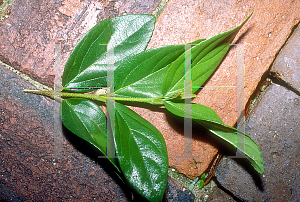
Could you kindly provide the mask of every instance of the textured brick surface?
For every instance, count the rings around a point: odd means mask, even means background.
[[[100,0],[102,1],[90,0],[66,0],[36,1],[24,0],[26,1],[16,0],[14,4],[10,15],[8,19],[4,20],[0,27],[0,60],[27,74],[36,80],[49,86],[53,86],[54,64],[54,45],[58,40],[62,45],[62,65],[64,65],[69,55],[73,48],[82,36],[92,27],[101,20],[121,15],[126,13],[129,14],[151,14],[157,6],[159,2],[158,0],[136,1],[128,1],[124,0],[114,1]]]
[[[65,130],[64,133],[55,133],[53,122],[53,101],[40,96],[26,94],[21,91],[25,88],[32,88],[32,86],[20,78],[15,74],[0,66],[1,81],[0,114],[0,147],[1,151],[0,160],[1,164],[0,169],[0,199],[8,199],[12,200],[18,198],[25,200],[42,201],[78,200],[87,201],[127,201],[126,197],[122,189],[115,181],[112,173],[108,174],[104,168],[107,163],[102,159],[97,159],[98,153],[90,146],[74,136]],[[57,140],[60,141],[62,147],[58,149]],[[106,167],[107,171],[112,168]]]
[[[299,59],[300,51],[300,27],[298,24],[298,26],[295,30],[292,35],[289,39],[286,44],[278,55],[278,56],[274,62],[274,64],[272,67],[271,71],[275,73],[275,75],[286,82],[299,92],[300,92],[300,57]]]
[[[195,196],[191,191],[184,189],[184,187],[182,185],[171,178],[168,178],[168,182],[167,189],[165,197],[165,200],[168,201],[180,202],[182,201],[189,202],[193,202],[195,198]]]
[[[257,175],[243,159],[235,159],[237,162],[231,159],[225,158],[222,160],[215,175],[222,186],[229,190],[236,196],[247,201],[300,201],[300,175],[299,171],[300,155],[300,103],[299,105],[300,96],[282,86],[273,83],[263,96],[261,100],[251,114],[245,124],[246,132],[259,144],[265,164],[265,173],[261,175]]]
[[[214,192],[208,197],[207,202],[218,202],[222,201],[223,202],[234,202],[237,200],[235,200],[230,196],[221,190],[222,189],[216,188]]]
[[[245,44],[245,104],[256,87],[262,76],[269,68],[277,53],[285,42],[291,32],[293,26],[299,22],[300,18],[300,4],[299,0],[282,0],[276,1],[266,0],[262,1],[250,0],[238,0],[222,1],[212,0],[208,1],[204,0],[170,0],[166,7],[158,19],[154,33],[148,47],[155,47],[163,45],[184,43],[193,41],[200,38],[208,38],[225,31],[231,30],[239,24],[254,10],[254,14],[251,18],[245,25],[236,38],[234,43],[241,43]],[[201,90],[194,102],[206,105],[212,107],[227,125],[235,125],[237,116],[236,107],[236,89],[230,89],[222,87],[214,88],[209,88]],[[215,86],[236,86],[237,69],[236,54],[236,46],[233,47],[214,75],[206,86],[210,87]],[[172,142],[171,139],[168,143],[168,149],[170,157],[170,165],[190,177],[194,178],[202,173],[207,168],[208,163],[200,163],[200,159],[196,159],[200,168],[191,172],[191,165],[186,161],[193,162],[193,158],[179,160],[175,158],[178,152],[183,150],[182,144],[177,144],[183,142],[183,135],[177,135]],[[195,149],[195,153],[200,154],[206,158],[210,159],[216,154],[216,149],[213,147],[200,142],[194,141]],[[205,144],[209,151],[209,155],[201,153]],[[159,126],[161,119],[154,125]]]

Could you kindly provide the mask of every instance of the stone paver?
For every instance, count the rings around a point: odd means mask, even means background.
[[[230,196],[221,190],[222,189],[216,188],[218,189],[215,189],[214,193],[211,194],[207,200],[209,202],[221,202],[219,201],[226,202],[233,202],[237,201],[235,200]]]
[[[179,183],[173,179],[168,177],[168,183],[167,188],[168,186],[166,193],[165,200],[168,201],[181,202],[179,201],[192,202],[195,200],[195,195],[190,191],[186,189]]]
[[[265,173],[262,175],[257,175],[243,159],[237,159],[233,160],[228,158],[223,158],[217,170],[215,175],[220,184],[231,192],[236,196],[247,201],[300,201],[300,175],[299,171],[300,157],[300,103],[299,105],[300,96],[282,86],[275,84],[271,84],[254,110],[250,115],[245,124],[246,132],[259,144],[265,164]]]
[[[300,92],[300,56],[299,58],[300,52],[300,26],[298,25],[294,32],[280,52],[277,57],[272,67],[271,72],[275,73],[275,76],[278,77],[286,82],[292,87],[299,92]]]

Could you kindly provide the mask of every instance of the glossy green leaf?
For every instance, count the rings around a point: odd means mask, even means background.
[[[104,20],[97,24],[81,39],[72,52],[66,64],[62,78],[62,83],[64,90],[72,91],[77,93],[90,91],[107,86],[107,66],[111,63],[109,55],[113,54],[114,67],[117,68],[114,74],[114,98],[111,94],[91,95],[65,93],[63,97],[82,97],[102,101],[122,100],[146,102],[154,104],[164,104],[168,110],[179,116],[184,117],[184,104],[165,101],[181,97],[184,86],[184,79],[187,74],[184,70],[185,51],[189,44],[199,44],[191,47],[192,56],[193,86],[202,86],[215,70],[227,52],[230,44],[240,29],[250,16],[239,26],[232,30],[206,40],[200,39],[188,44],[166,46],[144,51],[154,30],[155,17],[151,15],[126,15],[119,17]],[[115,138],[107,137],[106,124],[106,116],[99,106],[88,100],[81,98],[70,98],[61,102],[61,115],[63,124],[73,133],[98,148],[105,155],[108,144],[116,146],[116,155],[121,158],[108,158],[118,171],[123,173],[130,186],[149,201],[162,201],[167,184],[168,162],[167,149],[164,139],[159,131],[154,126],[124,105],[115,102],[115,108],[108,103],[108,114],[115,118],[109,127],[113,126]],[[258,147],[254,141],[248,136],[231,127],[225,125],[212,109],[202,105],[193,104],[193,119],[227,142],[234,147],[237,135],[245,138],[245,154],[255,169],[261,174],[264,170],[263,161]],[[200,179],[203,187],[205,173]],[[193,188],[198,178],[189,187]],[[44,95],[52,94],[47,91]]]
[[[122,157],[118,159],[120,167],[125,177],[133,188],[140,194],[150,201],[161,201],[163,197],[167,184],[168,160],[167,150],[164,139],[160,132],[151,124],[126,106],[116,102],[115,105],[115,132],[116,150],[117,156]]]
[[[125,15],[112,19],[114,20],[107,19],[100,22],[87,32],[81,40],[76,46],[72,52],[66,64],[62,78],[62,84],[64,88],[70,91],[81,92],[85,92],[93,90],[71,89],[69,88],[92,87],[106,87],[107,67],[108,62],[107,59],[107,52],[113,51],[115,68],[121,63],[124,58],[137,54],[145,50],[154,29],[155,17],[152,15]]]
[[[132,98],[132,97],[139,98],[158,98],[163,96],[162,91],[162,86],[164,77],[167,70],[171,63],[175,61],[178,57],[184,53],[185,49],[185,45],[184,44],[180,45],[171,45],[147,50],[136,55],[132,57],[127,58],[123,63],[119,65],[115,72],[115,94],[116,96]],[[190,43],[191,44],[198,44],[206,39],[200,39]]]
[[[71,98],[62,101],[60,111],[61,109],[61,118],[63,123],[66,128],[79,137],[85,140],[93,145],[101,151],[105,156],[106,152],[107,141],[113,142],[113,138],[106,137],[107,132],[106,127],[106,115],[99,106],[92,102],[86,99],[80,98]],[[116,165],[116,158],[108,158],[113,165],[114,165],[118,171],[120,169]]]
[[[206,175],[207,174],[203,173],[200,178],[202,179],[200,180],[204,180],[206,176]]]
[[[166,46],[147,50],[141,53],[127,59],[116,69],[115,74],[115,96],[130,97],[153,98],[157,97],[162,96],[162,83],[168,66],[179,56],[184,52],[184,45],[175,45],[171,46]]]
[[[192,103],[192,118],[196,120],[200,124],[206,128],[211,132],[225,141],[232,146],[234,147],[238,146],[236,144],[237,135],[241,138],[245,138],[245,144],[244,150],[238,147],[239,150],[245,154],[253,167],[258,173],[264,173],[264,165],[260,150],[258,145],[247,134],[243,133],[232,127],[225,125],[215,112],[210,108],[206,106]],[[176,115],[182,117],[185,115],[184,110],[184,103],[177,103],[169,101],[165,101],[164,104],[167,110]]]
[[[246,22],[252,14],[242,23],[242,24],[230,31],[225,32],[221,34],[215,36],[202,42],[198,45],[192,47],[191,52],[192,62],[191,66],[192,70],[192,82],[193,88],[192,93],[196,92],[207,80],[211,76],[218,66],[228,51],[230,44],[233,40],[238,32],[241,28]],[[184,82],[186,74],[191,74],[191,72],[185,72],[185,52],[175,61],[171,64],[165,77],[163,84],[163,92],[166,97],[172,97],[176,93],[180,91],[184,92]]]

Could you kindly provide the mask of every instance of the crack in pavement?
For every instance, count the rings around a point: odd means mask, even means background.
[[[275,72],[271,72],[269,73],[271,78],[270,78],[272,81],[274,83],[284,87],[288,90],[293,92],[299,96],[300,96],[300,92],[295,88],[288,82],[287,82],[283,79]]]
[[[152,16],[153,14],[156,18],[157,19],[161,14],[166,6],[166,4],[167,4],[169,0],[161,0],[160,4],[159,4],[155,10],[153,11]]]

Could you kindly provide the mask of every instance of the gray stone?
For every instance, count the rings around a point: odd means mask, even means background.
[[[237,201],[235,200],[230,196],[223,191],[219,188],[216,188],[214,191],[209,197],[207,201],[208,202],[220,202],[218,201],[227,202],[233,202]]]
[[[286,44],[282,49],[275,60],[272,69],[271,67],[271,72],[273,72],[274,73],[276,77],[278,77],[283,80],[292,87],[299,92],[300,90],[300,57],[299,59],[300,51],[300,27],[298,24],[298,26],[294,31],[290,38],[286,43]]]
[[[300,97],[293,92],[287,90],[285,87],[272,83],[254,110],[245,123],[246,133],[252,137],[260,147],[265,166],[265,171],[262,175],[258,175],[244,159],[235,159],[223,158],[215,174],[217,181],[226,189],[238,198],[248,201],[300,201],[300,175],[299,170],[300,144],[300,105],[299,103]]]

